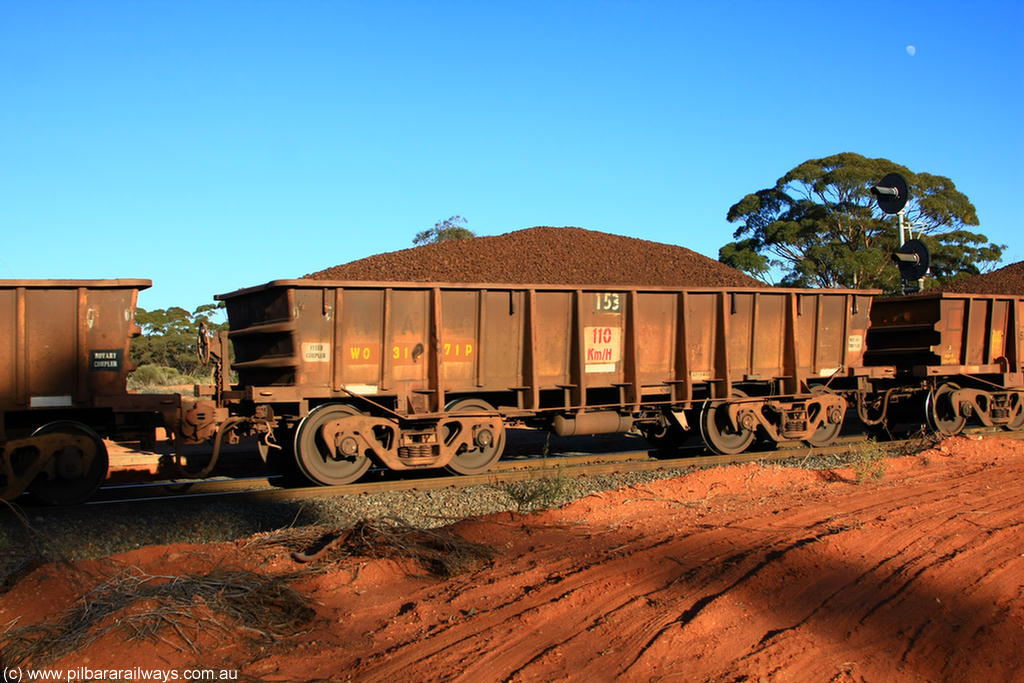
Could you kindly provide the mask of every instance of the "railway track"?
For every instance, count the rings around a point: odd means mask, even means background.
[[[438,470],[406,473],[404,478],[382,470],[368,475],[378,474],[382,479],[339,486],[312,486],[282,487],[282,475],[194,481],[180,480],[107,486],[102,488],[89,505],[156,500],[188,499],[244,494],[257,498],[292,499],[410,490],[424,490],[521,480],[561,472],[581,476],[592,473],[589,468],[616,468],[630,463],[667,464],[656,469],[671,468],[670,463],[685,459],[659,460],[651,458],[648,451],[637,450],[591,455],[558,455],[547,457],[515,457],[500,462],[487,474],[471,476],[454,476]]]
[[[665,457],[665,453],[646,449],[633,449],[594,454],[566,452],[544,455],[535,454],[517,455],[502,460],[486,475],[454,476],[435,471],[408,473],[401,477],[386,471],[369,474],[379,479],[340,486],[285,486],[281,475],[200,480],[179,480],[105,486],[88,505],[108,505],[120,503],[190,501],[238,496],[255,500],[292,500],[398,491],[421,491],[507,483],[536,479],[609,475],[640,471],[703,468],[760,461],[767,462],[803,461],[832,456],[838,458],[852,454],[865,441],[861,435],[849,435],[826,447],[813,448],[800,444],[733,455],[709,455],[703,447],[679,448],[677,457]],[[922,444],[922,437],[883,442],[890,452],[901,452]],[[1014,439],[1024,439],[1024,432],[977,429],[964,432],[968,436],[997,435]]]

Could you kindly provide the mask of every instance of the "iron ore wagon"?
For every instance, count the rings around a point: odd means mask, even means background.
[[[1024,427],[1024,296],[932,292],[910,296],[874,299],[865,362],[873,366],[891,366],[894,372],[893,380],[876,382],[870,396],[877,412],[861,418],[867,423],[890,421],[887,413],[892,406],[911,406],[912,419],[928,424],[934,431],[944,435],[956,435],[971,421],[984,426],[1018,430]]]
[[[218,410],[245,417],[250,428],[264,435],[264,454],[272,447],[293,452],[302,471],[316,483],[337,484],[357,480],[375,460],[395,470],[444,467],[462,474],[485,472],[501,455],[507,425],[516,423],[549,429],[560,435],[613,433],[636,429],[654,442],[673,444],[689,429],[698,428],[709,446],[722,454],[743,451],[759,432],[773,440],[802,440],[819,446],[834,440],[848,408],[845,392],[865,390],[871,377],[892,375],[891,368],[866,367],[863,362],[873,292],[852,290],[723,289],[400,283],[282,280],[217,296],[226,303],[238,385],[221,387],[199,431],[216,429]],[[225,359],[223,340],[214,343],[215,355]]]

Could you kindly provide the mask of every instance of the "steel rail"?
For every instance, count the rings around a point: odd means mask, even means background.
[[[271,477],[257,477],[235,480],[155,483],[136,489],[127,485],[102,489],[107,493],[119,490],[134,495],[97,498],[86,505],[104,505],[133,502],[160,501],[164,502],[222,498],[242,495],[255,501],[279,501],[403,491],[425,491],[561,477],[575,478],[658,470],[686,470],[755,462],[777,462],[852,454],[867,441],[860,436],[844,436],[830,446],[814,448],[799,444],[784,444],[773,450],[746,452],[735,455],[701,455],[670,458],[650,456],[657,451],[638,450],[588,455],[554,455],[501,461],[488,473],[477,475],[447,475],[434,471],[418,473],[418,476],[335,486],[306,486],[291,488],[279,488],[271,484]],[[967,437],[989,435],[1024,441],[1024,432],[996,431],[989,429],[965,431]],[[893,452],[920,443],[922,436],[881,443]],[[182,487],[181,491],[166,491],[167,486]]]

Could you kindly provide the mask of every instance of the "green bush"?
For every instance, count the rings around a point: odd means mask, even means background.
[[[134,338],[131,344],[131,359],[139,365],[154,365],[173,369],[182,374],[188,376],[205,372],[196,351],[198,334],[201,325],[205,324],[211,335],[227,327],[227,322],[216,323],[212,318],[219,318],[223,302],[218,304],[208,304],[197,307],[193,313],[179,307],[149,311],[137,307],[135,319],[142,331],[141,336]]]
[[[153,364],[143,364],[128,376],[127,389],[134,391],[146,391],[160,393],[161,389],[174,386],[210,383],[210,377],[183,374],[173,367],[164,366]]]
[[[512,482],[507,482],[497,486],[516,506],[518,512],[522,513],[536,511],[550,508],[557,504],[569,489],[569,483],[559,471],[555,478],[548,477]]]
[[[870,440],[860,445],[854,453],[851,462],[859,484],[869,479],[879,480],[883,478],[887,468],[887,454],[883,446],[874,441]]]
[[[167,379],[167,371],[171,368],[149,364],[138,366],[138,368],[129,376],[129,388],[132,384],[141,385],[163,385],[168,384]]]

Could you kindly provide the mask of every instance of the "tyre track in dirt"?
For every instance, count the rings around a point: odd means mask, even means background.
[[[834,559],[830,573],[838,579],[829,592],[824,585],[805,584],[802,590],[808,595],[826,595],[819,603],[807,602],[813,608],[795,625],[763,636],[760,647],[750,652],[749,657],[781,644],[781,637],[808,630],[829,633],[832,639],[871,638],[873,633],[916,628],[918,633],[929,626],[929,616],[936,604],[959,605],[953,622],[967,622],[975,615],[984,615],[983,622],[995,612],[987,607],[985,596],[959,595],[935,589],[942,583],[940,573],[948,571],[962,575],[964,567],[950,567],[956,563],[977,567],[987,574],[988,558],[968,555],[974,551],[982,552],[988,541],[972,539],[958,545],[954,540],[958,532],[944,536],[939,532],[948,520],[927,518],[921,525],[908,525],[908,540],[897,535],[887,537],[896,547],[873,566],[858,571],[855,563],[850,563],[847,568],[855,571],[838,572]],[[1020,508],[1020,497],[999,500],[1000,512],[1008,516]],[[1002,528],[1002,533],[1020,542],[1020,525],[1015,523]],[[946,655],[919,663],[917,668],[926,670],[947,659]],[[814,662],[804,661],[789,671],[813,670]],[[931,537],[936,546],[917,550],[922,538]],[[865,557],[877,554],[881,548],[877,545],[863,548]],[[899,660],[906,662],[913,645],[913,638]],[[874,596],[874,604],[862,602],[865,595]],[[1010,543],[1010,538],[999,538],[994,544]],[[1010,561],[1003,565],[1013,564],[1020,568],[1020,561]],[[764,659],[778,659],[770,651]],[[872,508],[862,508],[862,513],[872,514]],[[944,670],[936,670],[931,675],[945,675]],[[954,623],[951,632],[961,629]],[[792,604],[799,604],[804,600],[797,598]],[[1010,680],[996,677],[990,680]],[[945,643],[947,634],[941,634]]]
[[[854,643],[878,650],[878,658],[902,667],[913,680],[947,680],[965,674],[963,661],[935,647],[969,648],[971,641],[1020,628],[1021,609],[989,594],[985,587],[1024,573],[1020,557],[997,561],[1007,544],[1021,545],[1024,494],[984,487],[989,475],[981,466],[942,487],[927,486],[943,478],[943,472],[923,473],[917,486],[849,487],[854,495],[823,517],[820,509],[771,511],[771,491],[762,501],[770,510],[754,509],[721,525],[714,518],[737,503],[725,496],[676,533],[657,528],[684,506],[669,497],[652,517],[603,533],[592,527],[588,551],[572,558],[560,552],[557,536],[584,529],[532,528],[532,551],[497,569],[503,578],[523,582],[516,599],[486,609],[467,607],[487,603],[487,582],[443,596],[467,618],[360,661],[360,680],[381,680],[412,671],[423,673],[427,680],[475,680],[483,670],[507,682],[551,680],[551,672],[586,680],[655,680],[685,669],[688,679],[733,680],[770,673],[774,680],[841,679],[878,663],[841,655]],[[974,675],[980,666],[995,680],[1012,680],[1003,663],[972,662]],[[943,589],[945,575],[970,578],[962,591]],[[836,647],[837,657],[822,657],[821,642]],[[966,520],[981,533],[964,535]],[[726,671],[720,667],[723,660],[735,663]]]
[[[1024,661],[1024,443],[951,439],[922,456],[891,459],[884,480],[857,483],[852,469],[819,472],[752,464],[696,471],[684,476],[591,495],[559,509],[532,514],[502,513],[465,520],[450,528],[465,540],[487,544],[499,553],[492,564],[446,580],[425,576],[413,560],[354,557],[328,561],[295,585],[315,605],[316,619],[291,637],[253,649],[227,631],[217,638],[217,650],[201,654],[237,666],[243,679],[273,681],[447,682],[651,681],[916,683],[920,681],[1019,681]],[[196,562],[289,572],[295,567],[288,553],[270,550],[254,555],[245,543],[141,550],[111,559],[163,577],[200,569]],[[162,641],[110,650],[102,641],[53,665],[121,666],[160,659],[183,667],[195,664],[200,653]],[[76,595],[57,581],[74,577],[55,564],[19,583],[4,601],[9,614],[38,610],[39,596]]]
[[[606,601],[625,605],[646,599],[634,593],[639,584],[627,578],[642,575],[649,584],[651,576],[635,568],[636,556],[645,556],[671,540],[663,539],[637,547],[621,543],[622,537],[616,534],[613,540],[597,546],[588,554],[542,564],[527,560],[533,566],[516,573],[520,585],[515,599],[487,606],[486,585],[466,591],[456,590],[427,596],[423,602],[448,602],[462,613],[472,612],[472,621],[443,626],[431,632],[427,642],[417,637],[397,644],[388,651],[373,656],[368,662],[380,661],[381,669],[372,675],[385,678],[409,667],[427,667],[438,673],[437,680],[453,680],[440,675],[435,659],[447,660],[457,654],[457,659],[466,669],[491,671],[526,669],[542,660],[545,655],[568,644],[581,632],[591,632],[603,619],[602,615],[593,615],[586,606],[594,594],[602,594]],[[530,651],[528,641],[535,637],[533,624],[542,623],[552,643],[538,652]],[[626,577],[617,584],[609,580],[607,572]],[[568,609],[569,617],[555,618],[550,612],[564,613]],[[590,570],[590,566],[603,567],[608,571],[595,572]],[[635,543],[643,537],[629,537],[627,541]]]

